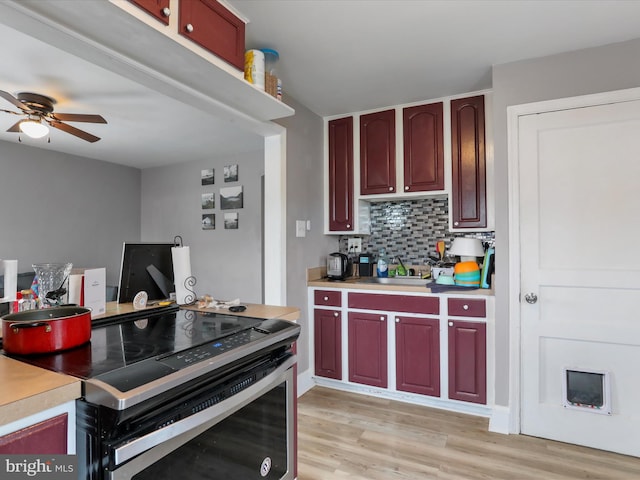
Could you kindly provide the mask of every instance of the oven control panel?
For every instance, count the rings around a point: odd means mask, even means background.
[[[256,341],[268,335],[269,332],[256,328],[252,328],[220,339],[180,352],[175,353],[169,356],[157,359],[164,364],[176,369],[184,368],[192,364],[206,360]]]

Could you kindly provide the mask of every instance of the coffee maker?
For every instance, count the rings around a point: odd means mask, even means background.
[[[359,277],[369,277],[373,276],[375,260],[372,254],[364,253],[360,253],[358,261],[359,271]]]

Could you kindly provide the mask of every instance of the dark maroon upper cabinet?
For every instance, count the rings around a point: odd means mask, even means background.
[[[353,116],[339,119],[328,121],[328,137],[329,149],[328,153],[329,209],[329,231],[353,231],[353,199],[354,195],[353,184]]]
[[[404,161],[404,191],[409,192],[444,190],[444,160],[443,137],[443,102],[403,108]]]
[[[188,38],[240,70],[244,71],[245,35],[245,23],[216,0],[184,0],[179,2],[179,33]]]
[[[485,228],[487,224],[486,191],[486,177],[484,103],[484,96],[451,100],[452,171],[452,218],[453,228]]]
[[[328,310],[316,309],[314,312],[314,344],[315,374],[321,376],[339,380],[342,380],[341,329],[341,316],[339,312],[334,310]]]
[[[387,316],[383,314],[373,314],[350,312],[348,317],[349,329],[348,349],[349,353],[349,381],[383,388],[387,388]]]
[[[405,317],[396,317],[396,390],[434,396],[440,396],[440,364],[439,319]]]
[[[360,116],[360,183],[361,195],[395,193],[396,178],[395,173],[395,110],[388,110]]]
[[[170,0],[128,0],[132,3],[136,5],[151,15],[158,20],[167,25],[169,24],[169,10]]]
[[[449,398],[451,399],[482,404],[486,404],[486,324],[478,322],[455,321],[449,320],[448,334],[449,392]]]

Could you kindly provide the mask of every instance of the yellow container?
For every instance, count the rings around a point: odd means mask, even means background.
[[[260,50],[254,49],[245,51],[245,60],[244,77],[248,82],[253,84],[256,87],[264,90],[265,86],[265,54]]]

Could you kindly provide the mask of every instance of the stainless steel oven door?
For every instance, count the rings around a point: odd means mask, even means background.
[[[293,365],[296,361],[294,356],[268,376],[233,396],[194,415],[121,446],[114,451],[117,467],[105,476],[112,480],[164,480],[180,478],[186,480],[215,478],[252,480],[294,479],[294,398]]]

